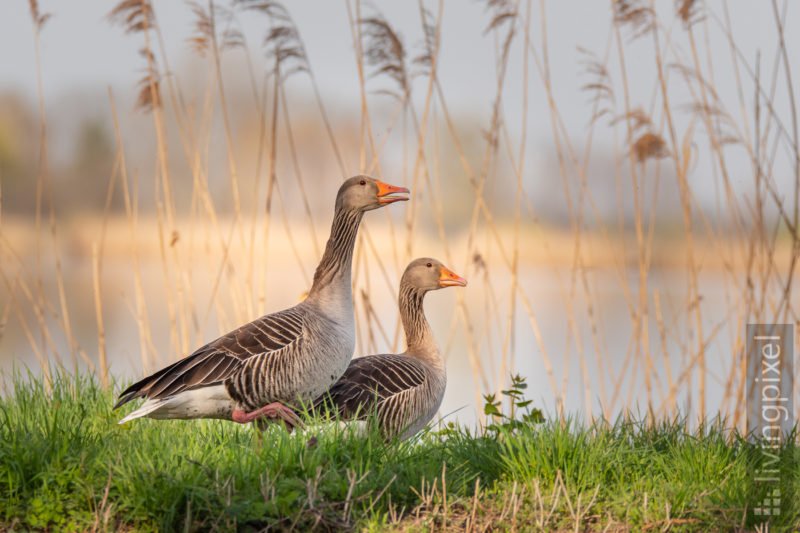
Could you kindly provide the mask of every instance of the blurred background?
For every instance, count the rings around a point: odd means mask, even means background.
[[[359,237],[354,268],[358,355],[403,349],[396,303],[397,280],[410,259],[433,255],[470,281],[468,288],[430,293],[425,307],[447,361],[449,384],[440,415],[469,424],[482,420],[482,395],[502,390],[513,372],[528,377],[528,397],[552,416],[576,412],[586,419],[631,411],[659,416],[687,415],[693,420],[720,414],[742,427],[745,396],[744,330],[747,322],[796,322],[800,164],[797,115],[800,14],[791,1],[604,1],[524,0],[377,2],[302,0],[282,3],[265,0],[174,2],[144,0],[62,2],[4,1],[0,18],[0,372],[28,369],[47,378],[60,367],[95,373],[104,384],[126,382],[174,361],[239,324],[298,302],[305,294],[327,237],[336,191],[342,179],[363,172],[412,189],[414,201],[369,214]]]

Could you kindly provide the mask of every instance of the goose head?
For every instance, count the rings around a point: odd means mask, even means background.
[[[457,275],[438,260],[431,258],[418,258],[411,262],[406,269],[400,283],[408,285],[420,290],[427,291],[436,290],[447,287],[456,286],[465,287],[467,284],[467,280]]]
[[[342,184],[337,194],[336,207],[356,211],[367,211],[379,208],[395,202],[408,200],[408,196],[396,196],[395,194],[406,194],[410,192],[407,188],[391,185],[371,177],[363,175],[359,175],[350,178]]]

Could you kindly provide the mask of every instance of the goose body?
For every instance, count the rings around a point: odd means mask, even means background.
[[[249,421],[254,418],[247,415],[271,404],[298,405],[319,396],[342,375],[351,359],[355,343],[351,277],[352,252],[363,212],[407,198],[387,195],[408,191],[364,176],[357,176],[346,181],[339,190],[331,233],[307,299],[292,308],[263,316],[230,332],[200,348],[190,355],[132,385],[121,394],[116,408],[139,397],[147,400],[119,423],[145,416],[152,418],[216,418]]]
[[[340,309],[324,309],[307,300],[295,307],[259,318],[209,343],[185,358],[136,384],[123,393],[118,406],[137,396],[148,398],[141,407],[122,419],[121,423],[143,416],[165,419],[219,418],[230,419],[235,408],[252,411],[266,404],[277,402],[291,405],[314,398],[325,391],[345,370],[354,350],[352,302],[344,301]]]
[[[406,335],[407,349],[401,354],[387,354],[371,355],[354,359],[339,380],[324,394],[315,400],[314,409],[324,412],[335,412],[342,420],[364,420],[369,418],[373,413],[383,435],[388,438],[406,439],[416,434],[434,417],[441,404],[446,386],[446,373],[444,364],[423,310],[423,298],[428,291],[448,286],[464,286],[467,282],[433,259],[422,258],[414,261],[408,266],[401,280],[399,299],[400,312]]]
[[[446,375],[443,371],[408,354],[381,354],[356,358],[350,364],[344,374],[327,393],[317,400],[316,406],[326,408],[332,404],[342,420],[365,420],[374,412],[382,433],[388,438],[395,437],[406,439],[418,433],[435,415],[441,404],[446,386]]]

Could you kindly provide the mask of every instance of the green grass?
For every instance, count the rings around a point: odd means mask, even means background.
[[[15,377],[0,405],[0,529],[99,530],[258,530],[268,527],[276,529],[409,529],[492,527],[503,529],[537,527],[542,530],[625,528],[636,530],[726,530],[753,523],[751,510],[755,489],[751,481],[758,451],[719,423],[689,432],[682,420],[667,421],[650,428],[630,421],[586,426],[575,421],[505,424],[482,436],[458,427],[427,433],[413,442],[385,444],[377,435],[359,436],[343,430],[310,430],[289,435],[276,426],[261,434],[249,428],[219,421],[138,421],[118,427],[119,412],[112,412],[113,395],[87,378],[59,377],[48,394],[39,379]],[[799,495],[798,448],[795,443],[784,448],[782,457],[796,466],[783,477]],[[772,530],[795,528],[800,522],[797,508],[787,505]]]

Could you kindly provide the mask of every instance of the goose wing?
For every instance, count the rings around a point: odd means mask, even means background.
[[[354,359],[343,375],[329,390],[314,402],[314,409],[322,412],[337,413],[344,419],[364,419],[377,407],[405,396],[424,383],[426,379],[426,370],[420,362],[408,356],[389,354],[385,355],[373,355]]]
[[[284,311],[264,316],[232,331],[198,349],[194,353],[135,383],[122,392],[115,408],[137,398],[158,399],[171,397],[183,391],[220,384],[233,375],[249,359],[256,356],[267,357],[274,353],[302,340],[304,333],[304,314],[296,307]]]

